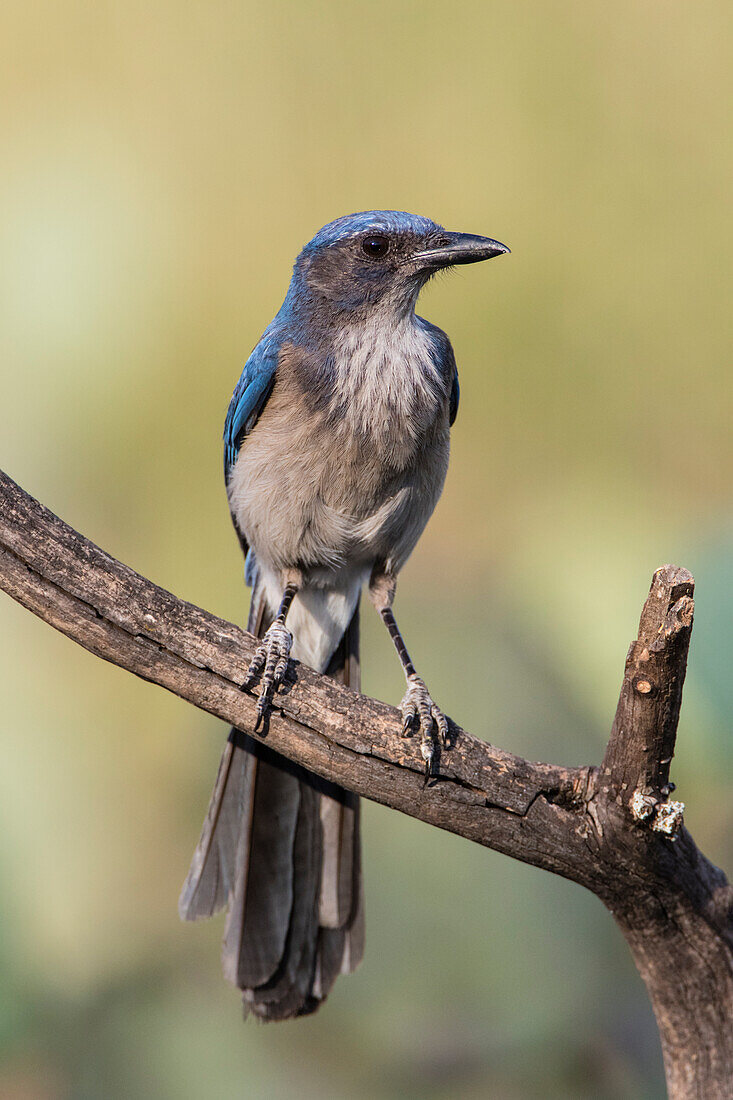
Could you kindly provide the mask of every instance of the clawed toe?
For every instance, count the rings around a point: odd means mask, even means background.
[[[257,709],[257,726],[268,711],[275,692],[281,683],[286,673],[292,641],[292,636],[282,623],[276,620],[267,630],[251,661],[243,685],[247,690],[261,680],[261,686]]]
[[[434,702],[421,678],[415,675],[408,676],[407,690],[400,706],[403,721],[402,732],[404,737],[418,729],[420,733],[420,751],[425,764],[425,779],[426,783],[433,773],[433,765],[440,747],[448,744],[448,723],[446,717]]]

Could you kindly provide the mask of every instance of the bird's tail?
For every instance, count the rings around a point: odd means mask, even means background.
[[[231,729],[201,834],[178,904],[182,920],[205,918],[228,906],[222,954],[225,977],[242,990],[245,1011],[265,1020],[285,1019],[315,1011],[328,994],[338,974],[353,971],[361,960],[364,943],[364,919],[358,798],[284,758],[241,731]],[[354,689],[359,689],[359,611],[358,606],[325,672]],[[261,638],[271,619],[262,589],[255,584],[248,628]]]

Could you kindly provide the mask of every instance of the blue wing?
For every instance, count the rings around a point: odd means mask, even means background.
[[[243,441],[255,425],[270,395],[274,383],[281,341],[266,333],[250,355],[232,395],[225,422],[224,435],[224,469],[227,482]]]
[[[457,370],[454,363],[454,369],[452,385],[450,396],[449,411],[449,425],[452,426],[457,416],[459,406],[460,394],[460,388]]]
[[[454,424],[458,411],[460,396],[460,391],[457,367],[453,350],[448,337],[441,333],[444,337],[444,342],[442,347],[441,364],[444,376],[450,384],[449,403],[449,427]]]
[[[433,362],[449,388],[449,425],[452,426],[457,416],[460,394],[457,368],[454,353],[448,336],[440,328],[420,317],[416,317],[417,322],[432,336],[433,348]]]

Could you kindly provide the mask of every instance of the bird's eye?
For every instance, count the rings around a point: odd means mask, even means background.
[[[375,234],[365,237],[362,241],[362,249],[365,254],[371,258],[380,258],[386,255],[389,249],[389,238],[383,235]]]

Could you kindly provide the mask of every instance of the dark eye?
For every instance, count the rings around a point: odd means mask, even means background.
[[[386,255],[389,249],[389,238],[383,235],[376,234],[372,234],[362,240],[362,249],[365,254],[372,258],[380,258]]]

